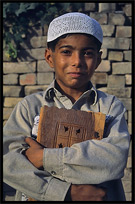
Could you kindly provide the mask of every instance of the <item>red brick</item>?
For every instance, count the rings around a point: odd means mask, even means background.
[[[20,75],[20,85],[32,85],[36,84],[36,74],[23,74],[25,75]]]

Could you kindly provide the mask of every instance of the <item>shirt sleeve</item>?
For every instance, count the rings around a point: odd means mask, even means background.
[[[25,135],[26,136],[30,137],[32,128],[30,122],[30,117],[29,112],[25,106],[20,102],[15,108],[5,126],[3,131],[4,135],[3,142],[4,140],[3,152],[4,150],[3,165],[3,178],[4,182],[23,193],[27,196],[41,201],[64,201],[65,197],[70,186],[70,184],[57,178],[55,178],[48,172],[43,170],[39,170],[32,165],[21,152],[24,148],[23,144],[25,144],[24,139]]]
[[[73,145],[69,148],[67,147],[56,149],[50,149],[48,148],[44,150],[44,169],[51,173],[51,172],[55,173],[55,177],[59,178],[67,182],[71,182],[74,184],[99,184],[108,181],[119,179],[123,177],[124,173],[124,169],[126,166],[128,155],[129,145],[130,141],[130,137],[128,131],[127,124],[124,115],[125,109],[122,103],[116,98],[115,98],[112,103],[107,114],[111,116],[112,120],[107,124],[107,130],[105,134],[105,138],[101,140],[89,140],[79,143]]]

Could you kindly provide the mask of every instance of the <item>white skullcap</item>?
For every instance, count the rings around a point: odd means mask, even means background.
[[[72,33],[78,33],[89,34],[93,36],[99,40],[102,44],[103,38],[103,33],[100,24],[94,19],[82,13],[76,12],[71,12],[73,13],[68,13],[58,17],[53,20],[50,24],[48,30],[47,38],[47,42],[50,42],[65,34]]]

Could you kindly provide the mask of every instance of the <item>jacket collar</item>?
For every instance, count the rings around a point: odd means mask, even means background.
[[[62,95],[55,87],[57,86],[55,86],[56,80],[53,80],[51,84],[50,84],[46,90],[43,95],[44,99],[51,102],[56,95],[59,97],[63,96]],[[91,104],[91,105],[95,105],[97,101],[97,91],[91,82],[90,80],[89,85],[89,90],[88,90],[82,94],[81,98],[87,97],[89,96]]]

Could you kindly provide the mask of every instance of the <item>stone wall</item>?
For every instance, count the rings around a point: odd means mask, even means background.
[[[122,101],[125,106],[127,110],[125,115],[128,125],[129,132],[132,137],[132,108],[131,104],[132,98],[132,77],[131,62],[132,56],[131,52],[132,48],[132,29],[131,25],[132,19],[132,3],[85,3],[85,9],[83,12],[89,15],[97,20],[101,25],[103,30],[104,36],[102,49],[103,53],[102,58],[102,62],[99,66],[94,75],[92,79],[93,84],[99,89],[103,91],[116,96]],[[44,60],[44,54],[46,46],[46,39],[47,27],[45,24],[44,29],[34,27],[30,27],[31,34],[24,41],[20,46],[18,53],[18,57],[17,62],[11,62],[9,59],[8,60],[4,52],[3,77],[3,87],[4,103],[3,119],[5,124],[11,113],[15,105],[25,96],[37,91],[46,89],[48,85],[52,81],[54,77],[54,73],[53,71]],[[125,175],[123,179],[123,183],[126,195],[127,201],[131,201],[131,173],[132,167],[131,160],[132,152],[130,147],[129,155],[128,160],[127,167],[125,170]]]

